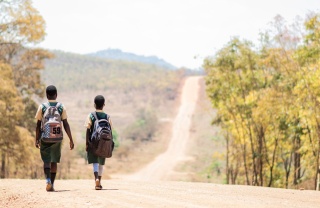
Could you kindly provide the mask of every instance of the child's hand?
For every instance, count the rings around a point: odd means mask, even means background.
[[[39,149],[40,149],[40,142],[37,138],[35,142],[35,147]]]
[[[70,142],[70,150],[74,149],[74,144],[72,140]]]

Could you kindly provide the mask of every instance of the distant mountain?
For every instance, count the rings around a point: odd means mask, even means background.
[[[146,90],[153,91],[153,93],[169,94],[176,91],[179,82],[183,73],[181,70],[168,70],[168,68],[161,67],[157,65],[125,60],[117,60],[102,58],[94,56],[84,55],[59,51],[50,51],[54,54],[54,58],[46,60],[46,69],[41,73],[45,83],[55,84],[58,88],[65,92],[74,91],[93,90],[91,91],[108,90],[128,91],[135,90]]]
[[[118,49],[106,49],[108,50],[103,50],[93,53],[88,54],[86,55],[97,57],[115,60],[121,60],[138,62],[142,63],[153,64],[159,66],[163,68],[174,70],[178,68],[176,67],[162,59],[159,58],[155,56],[147,56],[137,55],[133,53],[124,52]]]

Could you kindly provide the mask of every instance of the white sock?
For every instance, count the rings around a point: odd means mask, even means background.
[[[102,176],[103,170],[103,165],[99,165],[99,167],[98,176]]]

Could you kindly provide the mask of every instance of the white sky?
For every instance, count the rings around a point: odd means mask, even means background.
[[[111,48],[146,56],[155,55],[178,67],[200,68],[204,57],[212,55],[229,41],[234,36],[253,41],[257,41],[259,32],[264,31],[277,14],[283,16],[289,23],[294,21],[295,17],[299,15],[304,19],[309,11],[320,12],[320,0],[199,0],[33,0],[33,4],[46,21],[46,39],[38,46],[50,49],[54,49],[83,54]]]

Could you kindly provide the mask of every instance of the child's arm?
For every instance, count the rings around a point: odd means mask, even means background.
[[[111,128],[112,130],[113,126],[112,121],[109,115],[108,114],[107,120],[109,121]]]
[[[41,121],[39,120],[37,121],[36,132],[36,137],[35,144],[36,148],[40,148],[40,143],[41,129]]]
[[[90,134],[90,129],[87,129],[86,134],[86,151],[88,151],[89,140]]]
[[[91,112],[87,117],[86,122],[85,120],[85,125],[84,125],[86,128],[87,129],[86,134],[86,151],[88,151],[89,141],[91,134],[91,128],[92,122],[90,118]]]
[[[63,125],[64,129],[68,136],[70,141],[70,149],[71,151],[74,147],[74,144],[72,136],[71,131],[69,124],[67,120],[67,116],[66,109],[64,105],[62,105],[62,107],[61,120],[63,121]]]
[[[36,148],[40,148],[41,127],[42,113],[42,105],[39,105],[38,109],[36,113],[35,117],[37,120],[36,131],[35,146]]]
[[[71,151],[74,147],[74,145],[71,132],[69,124],[67,120],[68,119],[64,119],[63,121],[63,125],[66,132],[70,140],[70,149]]]

